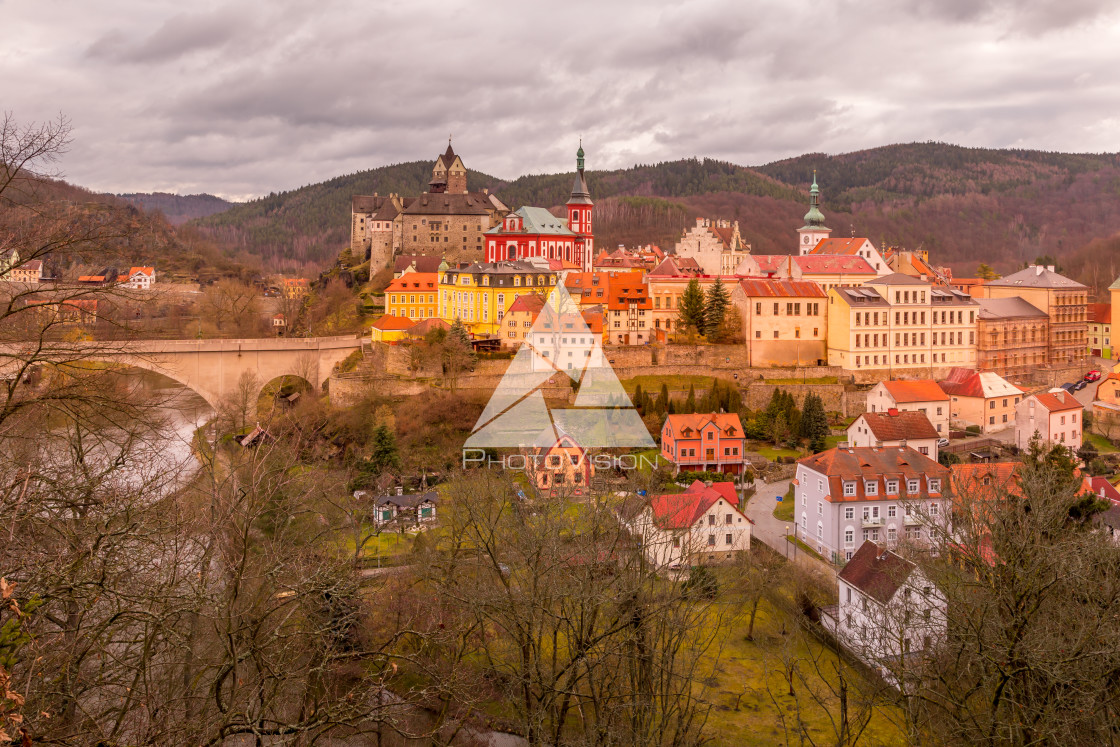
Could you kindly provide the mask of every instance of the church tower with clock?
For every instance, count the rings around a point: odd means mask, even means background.
[[[810,208],[804,217],[805,225],[798,229],[799,239],[799,255],[808,255],[817,245],[822,240],[829,238],[832,230],[824,225],[824,217],[819,208],[819,189],[816,178],[816,170],[814,170],[813,181],[810,191]]]

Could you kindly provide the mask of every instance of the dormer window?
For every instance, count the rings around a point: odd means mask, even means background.
[[[920,489],[920,481],[917,479],[909,479],[907,482],[907,490],[909,494],[917,494]]]
[[[844,481],[843,486],[843,492],[844,496],[856,496],[856,481]]]
[[[877,482],[873,481],[865,481],[864,484],[865,495],[877,495],[878,490],[878,486]]]
[[[886,482],[886,491],[888,495],[898,495],[899,484],[897,479],[888,479]]]
[[[934,493],[940,493],[941,483],[940,479],[929,478],[928,482],[928,486],[929,492]]]

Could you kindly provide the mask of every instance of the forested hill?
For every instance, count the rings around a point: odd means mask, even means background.
[[[588,173],[589,186],[597,206],[596,234],[598,247],[653,242],[668,248],[697,215],[739,220],[742,233],[758,253],[790,252],[794,247],[794,230],[801,225],[813,169],[817,169],[824,213],[836,236],[866,235],[876,242],[930,250],[932,260],[953,266],[958,274],[970,274],[981,259],[1005,271],[1040,255],[1050,254],[1076,271],[1095,272],[1102,277],[1120,268],[1108,238],[1120,232],[1120,157],[1116,154],[1070,154],[1020,150],[973,149],[938,143],[912,143],[838,155],[810,154],[753,168],[707,159],[691,159]],[[280,261],[300,263],[326,262],[349,240],[350,197],[354,194],[388,193],[419,194],[431,179],[429,159],[372,169],[259,199],[193,222],[204,233],[233,250],[261,255],[267,265]],[[491,188],[511,208],[526,204],[559,208],[570,191],[572,173],[523,176],[511,181],[472,171],[468,176],[471,189]]]
[[[189,220],[208,216],[228,209],[235,204],[213,195],[207,194],[182,195],[159,192],[152,193],[137,193],[121,194],[116,196],[129,203],[147,211],[159,211],[173,225],[180,225]]]

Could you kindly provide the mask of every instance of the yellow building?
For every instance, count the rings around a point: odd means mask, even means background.
[[[978,310],[977,302],[962,292],[936,287],[919,279],[900,274],[893,274],[865,283],[857,288],[833,287],[828,293],[828,363],[849,370],[881,372],[889,379],[901,372],[932,377],[958,366],[975,367],[977,359],[976,333]]]
[[[822,364],[827,356],[827,302],[825,293],[815,282],[745,278],[736,282],[730,295],[730,301],[742,318],[742,329],[749,354],[748,366],[813,366]]]
[[[1087,356],[1088,340],[1088,287],[1056,273],[1052,266],[1031,265],[1027,268],[1008,276],[990,281],[981,286],[984,296],[988,298],[1000,298],[1019,297],[1046,313],[1049,317],[1048,362],[1052,364],[1084,363]]]
[[[1110,330],[1120,330],[1120,277],[1109,286],[1108,290],[1110,298]],[[1120,358],[1120,346],[1111,346],[1112,358],[1115,359]]]
[[[500,337],[503,330],[502,323],[507,312],[519,296],[531,293],[548,294],[556,284],[558,273],[550,269],[548,261],[536,257],[526,260],[478,263],[455,269],[441,265],[439,284],[439,316],[450,323],[458,318],[474,337]]]
[[[408,330],[415,325],[414,321],[408,318],[394,316],[386,314],[375,321],[371,327],[371,341],[375,343],[395,343],[404,339]]]
[[[502,347],[516,349],[521,347],[543,307],[546,301],[545,296],[536,294],[520,295],[509,308],[503,320],[502,327]]]
[[[415,321],[419,321],[429,318],[438,317],[439,306],[438,299],[439,293],[438,289],[439,273],[408,272],[390,283],[385,292],[385,314],[401,317],[406,317]]]

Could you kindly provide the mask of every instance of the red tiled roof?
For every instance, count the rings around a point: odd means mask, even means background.
[[[545,298],[539,294],[533,293],[522,295],[517,297],[511,305],[509,309],[509,313],[518,312],[527,312],[534,315],[539,314],[545,303]]]
[[[738,498],[725,495],[726,486],[730,486],[733,495],[735,490],[731,483],[715,483],[710,488],[698,479],[683,493],[658,495],[651,497],[650,506],[655,524],[662,529],[685,529],[693,526],[721,499],[727,501],[732,509],[745,518],[737,507]]]
[[[407,330],[409,335],[415,337],[421,337],[435,329],[442,329],[449,330],[451,325],[441,318],[434,317],[418,322]]]
[[[437,273],[442,260],[440,256],[412,255],[400,255],[394,259],[394,272],[401,272],[415,264],[414,271],[421,273]]]
[[[885,478],[899,479],[899,494],[915,498],[938,497],[945,488],[944,483],[939,491],[929,492],[927,477],[945,480],[950,476],[948,469],[909,446],[899,447],[869,447],[835,448],[803,458],[797,463],[826,477],[829,482],[829,494],[826,499],[832,502],[850,502],[868,499],[881,501],[886,494]],[[919,491],[916,496],[908,494],[906,481],[910,479],[920,479]],[[843,486],[844,481],[856,483],[855,495],[844,495]],[[877,493],[869,497],[865,492],[865,482],[877,484]]]
[[[906,581],[917,565],[867,539],[860,547],[839,573],[838,578],[883,604],[888,603],[897,591]]]
[[[796,297],[825,298],[826,294],[817,283],[810,281],[747,278],[739,280],[739,284],[747,297]]]
[[[758,263],[761,271],[765,273],[774,273],[787,263],[792,262],[797,265],[803,273],[813,273],[817,274],[830,273],[860,274],[872,276],[877,276],[876,272],[864,258],[857,255],[819,255],[811,254],[802,256],[774,255],[752,255]]]
[[[728,435],[741,437],[745,434],[738,413],[713,413],[711,414],[672,414],[668,415],[665,428],[671,426],[677,437],[687,428],[698,432],[709,423],[714,423],[719,430],[727,434],[729,429],[735,429]]]
[[[654,269],[648,273],[652,276],[687,276],[696,275],[701,273],[701,268],[695,259],[690,257],[684,257],[670,256],[661,261]]]
[[[602,335],[604,322],[602,311],[586,310],[588,311],[581,311],[581,316],[592,334]]]
[[[924,413],[913,411],[897,411],[891,412],[867,412],[860,416],[865,422],[872,433],[879,441],[895,441],[917,439],[937,439],[939,435]]]
[[[1008,382],[996,373],[988,371],[980,372],[960,367],[951,369],[947,378],[938,384],[945,394],[961,397],[986,398],[1015,395],[1025,390]]]
[[[1038,402],[1050,412],[1074,410],[1079,410],[1084,407],[1074,396],[1065,390],[1055,392],[1043,392],[1032,395]]]
[[[1111,304],[1107,303],[1088,303],[1088,320],[1094,323],[1111,324]]]
[[[868,242],[868,238],[854,238],[829,238],[820,240],[811,251],[811,255],[850,255],[857,256],[857,252]]]
[[[1091,477],[1091,484],[1094,494],[1101,498],[1109,500],[1115,503],[1120,501],[1120,490],[1110,483],[1107,478],[1101,476]]]
[[[934,401],[948,401],[949,397],[936,382],[929,380],[906,381],[902,380],[894,380],[882,382],[895,403],[904,403]]]

